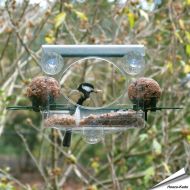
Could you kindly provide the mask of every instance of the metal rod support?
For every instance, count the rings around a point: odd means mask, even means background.
[[[143,57],[145,54],[145,50],[144,45],[42,45],[43,54],[44,53],[49,53],[54,52],[59,54],[64,57],[79,57],[92,56],[111,57],[122,57],[128,53],[128,52],[132,51],[139,52]]]

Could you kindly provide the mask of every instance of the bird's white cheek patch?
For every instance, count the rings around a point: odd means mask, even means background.
[[[85,91],[90,92],[93,90],[91,87],[86,86],[82,85],[82,87]]]

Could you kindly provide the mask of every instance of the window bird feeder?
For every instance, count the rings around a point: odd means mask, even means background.
[[[9,109],[31,109],[42,113],[45,127],[54,128],[65,131],[64,146],[70,146],[71,133],[80,133],[84,137],[85,141],[91,144],[95,144],[103,139],[106,133],[113,133],[121,131],[125,131],[130,128],[143,128],[147,119],[147,112],[159,110],[164,108],[157,108],[156,104],[161,94],[160,88],[157,82],[151,79],[143,78],[143,72],[145,68],[145,64],[144,60],[145,52],[143,45],[42,45],[42,52],[41,67],[45,75],[34,78],[27,89],[27,95],[32,102],[32,106],[24,106],[9,107]]]

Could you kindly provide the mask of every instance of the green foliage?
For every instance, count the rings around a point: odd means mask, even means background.
[[[55,18],[55,28],[57,28],[62,24],[65,19],[66,15],[66,13],[62,12],[63,13],[59,13]]]
[[[189,57],[190,55],[190,44],[186,44],[186,53]]]
[[[161,144],[156,140],[158,139],[154,139],[153,142],[152,147],[153,151],[156,155],[160,155],[162,152],[162,148]]]
[[[144,178],[145,184],[149,184],[148,183],[155,174],[155,170],[153,166],[151,166],[145,170],[145,177]]]
[[[16,189],[13,185],[9,184],[0,183],[0,190],[16,190]]]

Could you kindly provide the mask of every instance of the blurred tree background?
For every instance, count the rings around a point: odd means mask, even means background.
[[[29,190],[42,189],[46,190],[50,189],[57,190],[81,189],[92,190],[102,189],[127,190],[142,190],[150,188],[173,173],[184,167],[190,169],[190,85],[190,0],[184,0],[92,0],[4,0],[0,0],[0,130],[2,134],[0,138],[0,189],[5,190],[25,189]],[[58,145],[55,141],[59,132],[55,132],[52,138],[49,131],[43,128],[40,114],[29,111],[6,111],[6,105],[31,105],[25,96],[26,88],[33,77],[42,74],[39,64],[40,64],[41,44],[144,44],[146,48],[146,61],[147,67],[145,76],[155,78],[159,83],[163,91],[162,97],[159,103],[162,106],[179,106],[184,107],[182,111],[167,110],[151,115],[146,128],[142,130],[130,130],[125,133],[120,133],[106,138],[105,142],[94,145],[89,145],[82,141],[80,136],[74,136],[71,148],[67,150]]]

